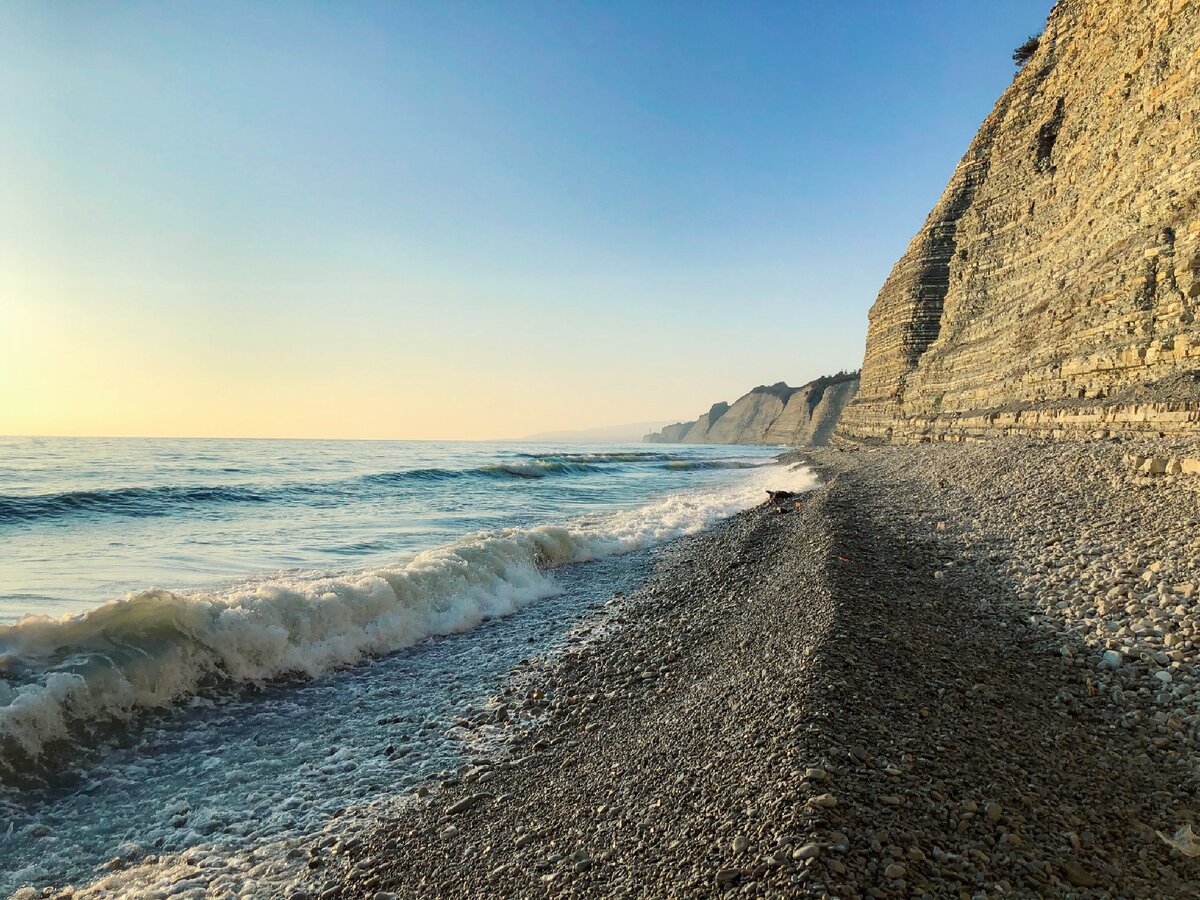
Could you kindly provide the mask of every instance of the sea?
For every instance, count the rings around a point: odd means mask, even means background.
[[[276,897],[304,880],[306,858],[296,849],[348,815],[368,816],[406,798],[423,780],[461,767],[472,751],[462,740],[462,718],[488,701],[522,660],[555,652],[583,617],[643,582],[664,546],[761,502],[767,489],[805,490],[815,481],[809,471],[776,463],[777,447],[444,442],[0,438],[0,896],[37,897],[45,886],[135,895]]]

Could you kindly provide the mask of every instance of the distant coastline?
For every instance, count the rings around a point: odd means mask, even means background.
[[[783,382],[756,387],[733,403],[718,402],[695,420],[676,423],[643,437],[646,443],[779,445],[796,447],[823,446],[831,439],[844,409],[856,395],[859,385],[859,373],[843,371],[831,376],[823,376],[794,389]]]

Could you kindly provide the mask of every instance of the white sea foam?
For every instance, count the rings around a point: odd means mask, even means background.
[[[370,656],[392,652],[432,636],[470,630],[487,618],[505,615],[558,590],[549,570],[556,566],[628,552],[695,532],[762,500],[765,488],[806,489],[816,481],[809,471],[770,466],[716,490],[673,495],[647,506],[562,525],[471,534],[448,546],[421,553],[400,567],[378,569],[348,578],[311,577],[272,581],[220,593],[181,594],[159,589],[132,594],[73,617],[31,616],[0,630],[0,670],[16,676],[0,682],[0,766],[35,761],[52,741],[71,738],[76,725],[128,718],[141,709],[168,706],[216,681],[259,683],[284,675],[314,677]]]

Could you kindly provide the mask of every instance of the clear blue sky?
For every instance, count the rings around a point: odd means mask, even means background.
[[[402,437],[484,437],[691,415],[760,383],[804,380],[861,362],[867,310],[884,278],[933,204],[977,128],[1015,72],[1010,51],[1044,24],[1050,0],[743,3],[75,3],[8,2],[0,6],[0,345],[0,432]]]

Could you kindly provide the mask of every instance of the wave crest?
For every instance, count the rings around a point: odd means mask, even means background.
[[[495,477],[543,478],[549,475],[584,473],[598,471],[598,467],[591,463],[543,458],[521,461],[497,463],[480,468],[480,473]]]
[[[145,516],[166,515],[183,506],[216,502],[267,502],[276,498],[278,492],[250,486],[219,485],[215,486],[179,486],[133,487],[33,495],[0,495],[0,521],[28,521],[84,513],[103,512],[112,514]]]

